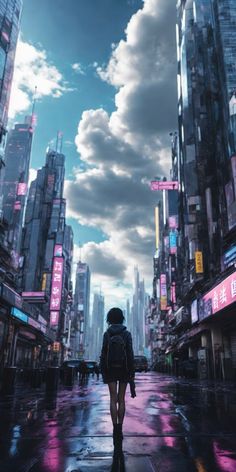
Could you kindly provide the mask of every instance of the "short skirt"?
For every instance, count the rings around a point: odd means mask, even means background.
[[[106,384],[113,382],[119,381],[122,383],[128,383],[130,380],[130,374],[126,371],[120,368],[113,368],[112,370],[105,372],[107,373],[103,375],[103,382]]]

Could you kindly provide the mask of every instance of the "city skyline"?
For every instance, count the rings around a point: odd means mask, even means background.
[[[58,129],[64,132],[63,150],[67,157],[66,166],[65,196],[67,200],[67,221],[73,228],[75,239],[75,264],[79,255],[79,242],[83,244],[83,259],[92,268],[92,291],[99,290],[101,283],[106,297],[107,308],[115,304],[121,304],[125,309],[126,299],[131,296],[133,268],[137,262],[150,290],[151,285],[150,268],[155,247],[154,236],[154,209],[156,197],[150,190],[149,181],[156,175],[167,175],[170,165],[169,132],[176,128],[176,83],[175,8],[172,1],[120,2],[112,2],[105,16],[116,14],[116,26],[114,30],[108,26],[109,22],[102,23],[103,11],[108,8],[106,0],[100,1],[100,9],[97,21],[93,20],[93,27],[90,31],[93,10],[91,2],[80,1],[80,20],[76,28],[71,16],[77,15],[77,7],[72,0],[66,12],[61,1],[57,5],[56,19],[47,35],[42,35],[41,23],[46,14],[48,23],[53,17],[53,6],[46,12],[47,2],[42,2],[42,10],[35,25],[32,19],[32,2],[25,0],[22,18],[21,37],[18,45],[13,89],[10,124],[20,120],[29,111],[36,84],[38,97],[36,107],[38,122],[32,151],[31,176],[43,163],[44,150],[49,143],[53,149]],[[59,31],[63,21],[71,21],[70,51],[57,48],[60,44]],[[140,61],[142,71],[133,60],[126,66],[131,46],[132,56]],[[174,22],[167,32],[162,25],[168,21]],[[165,104],[166,117],[157,110]],[[147,56],[142,44],[151,45]],[[142,41],[138,35],[138,30],[142,31]],[[130,113],[123,111],[128,105]],[[87,21],[88,32],[84,29]],[[101,23],[104,29],[101,35]]]

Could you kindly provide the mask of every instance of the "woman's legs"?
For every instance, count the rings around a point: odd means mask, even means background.
[[[117,423],[118,416],[117,405],[117,382],[110,382],[108,384],[110,395],[110,412],[113,425],[116,425]]]
[[[125,392],[126,394],[127,383],[119,382],[118,397],[118,423],[122,425],[123,423],[125,412]]]

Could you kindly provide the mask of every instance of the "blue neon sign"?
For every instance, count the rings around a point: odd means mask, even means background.
[[[16,307],[12,307],[11,310],[11,315],[17,318],[26,323],[28,323],[28,316],[23,312],[17,308]]]

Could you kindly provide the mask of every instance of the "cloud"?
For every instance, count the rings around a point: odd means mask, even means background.
[[[79,63],[73,63],[71,66],[74,71],[75,72],[80,75],[85,75],[85,72],[82,65]]]
[[[175,6],[173,0],[146,0],[142,9],[132,16],[126,28],[126,38],[112,48],[111,57],[106,67],[96,66],[99,77],[115,87],[115,111],[109,115],[105,109],[85,110],[78,125],[78,132],[75,140],[80,158],[86,165],[85,171],[76,168],[73,181],[67,181],[65,187],[68,214],[83,224],[97,227],[107,235],[108,241],[99,244],[89,243],[84,247],[84,260],[88,259],[93,269],[96,281],[109,281],[109,287],[113,286],[112,296],[124,300],[133,282],[133,267],[138,264],[141,273],[147,281],[147,285],[151,287],[153,273],[152,260],[155,249],[154,208],[161,195],[150,191],[149,182],[156,176],[169,175],[171,159],[169,132],[177,127],[177,118],[175,28]],[[108,303],[112,305],[111,292],[107,291]]]
[[[47,96],[50,96],[54,98],[59,98],[65,93],[72,90],[65,81],[62,74],[55,65],[50,62],[44,49],[36,47],[29,43],[19,40],[17,45],[15,63],[11,96],[10,100],[9,117],[14,118],[18,113],[22,113],[29,109],[32,102],[32,96],[34,95],[35,87],[37,85],[37,97],[40,99]]]
[[[37,176],[37,169],[31,168],[29,169],[29,173],[28,188],[29,188],[31,184],[31,182],[35,180]]]

